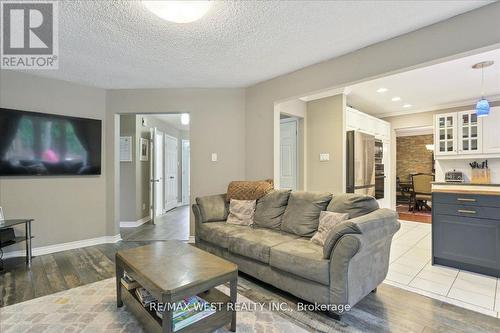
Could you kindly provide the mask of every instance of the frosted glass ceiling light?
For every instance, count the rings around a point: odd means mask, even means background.
[[[196,21],[205,15],[212,5],[213,1],[202,1],[142,1],[142,4],[152,13],[165,20],[177,23],[188,23]]]

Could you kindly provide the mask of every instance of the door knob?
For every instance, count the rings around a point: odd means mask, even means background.
[[[174,177],[172,176],[168,177],[171,179],[174,179]]]

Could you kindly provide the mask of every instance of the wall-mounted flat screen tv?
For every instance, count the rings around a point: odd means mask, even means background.
[[[80,118],[0,108],[0,176],[24,176],[31,175],[44,176],[67,175],[101,175],[101,120]]]

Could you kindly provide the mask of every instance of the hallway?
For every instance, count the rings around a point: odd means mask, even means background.
[[[123,241],[152,241],[175,240],[181,240],[185,241],[189,240],[189,218],[190,214],[189,205],[185,205],[176,208],[157,218],[155,226],[149,222],[135,228],[120,228]]]

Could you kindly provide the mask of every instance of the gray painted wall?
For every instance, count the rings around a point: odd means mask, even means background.
[[[34,240],[32,244],[36,247],[118,234],[118,232],[107,233],[106,206],[106,139],[103,134],[102,175],[98,176],[32,177],[18,177],[0,178],[0,204],[4,209],[7,218],[22,218],[27,217],[35,219],[33,227]],[[76,84],[37,77],[24,73],[2,70],[0,77],[0,107],[90,118],[103,120],[103,132],[106,127],[105,112],[105,91]],[[11,246],[8,251],[19,249]]]
[[[311,191],[327,191],[333,193],[344,193],[345,191],[345,127],[345,109],[346,103],[344,94],[334,96],[307,102],[307,189]],[[330,153],[330,161],[320,161],[318,156],[322,153]]]

